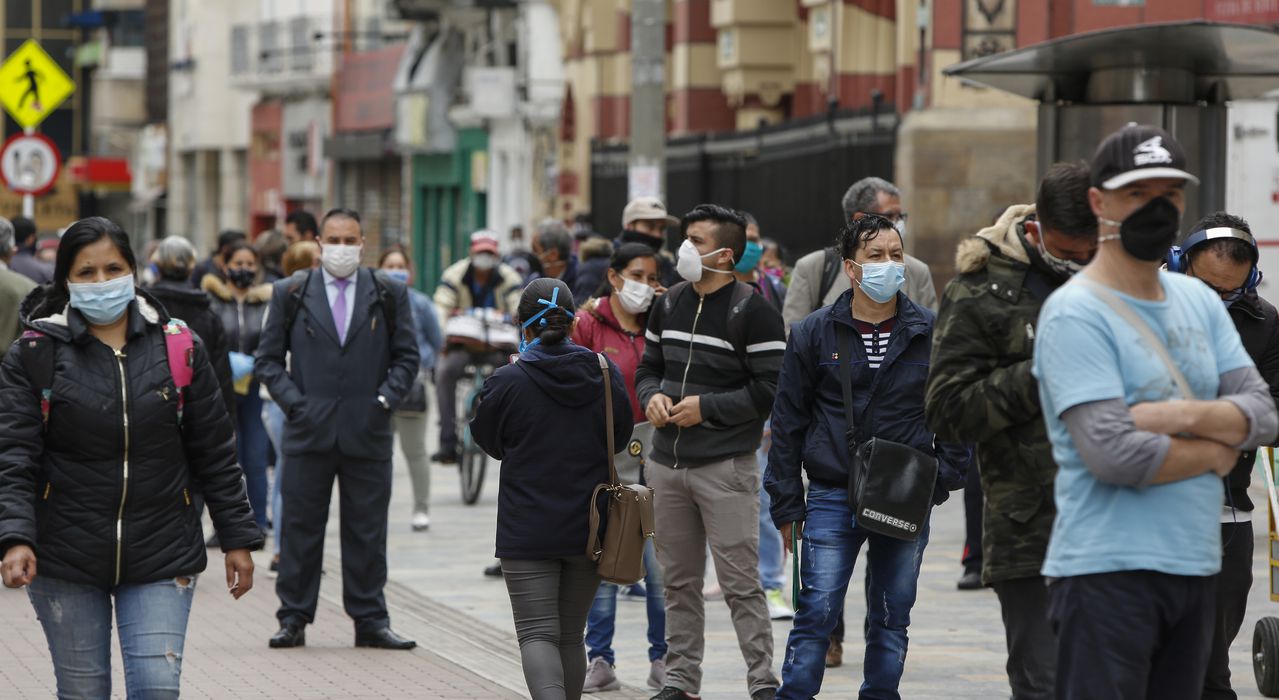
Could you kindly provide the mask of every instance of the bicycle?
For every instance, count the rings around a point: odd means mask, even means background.
[[[487,468],[489,457],[476,443],[470,429],[470,422],[474,417],[479,404],[484,382],[495,369],[491,363],[481,362],[469,366],[463,378],[471,380],[471,388],[466,392],[464,402],[464,422],[459,431],[459,457],[458,462],[463,502],[467,505],[473,505],[478,502]]]
[[[470,429],[470,423],[476,412],[485,380],[493,373],[506,353],[513,351],[518,341],[518,332],[506,316],[491,309],[470,309],[447,320],[445,330],[448,344],[472,355],[461,381],[470,381],[471,387],[464,392],[459,416],[457,457],[463,502],[469,506],[478,502],[490,458],[475,441]]]

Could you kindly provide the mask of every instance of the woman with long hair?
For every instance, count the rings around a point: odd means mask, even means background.
[[[177,698],[188,617],[197,577],[207,565],[198,510],[190,502],[195,487],[203,493],[226,558],[225,574],[230,594],[238,599],[254,585],[250,551],[263,545],[236,463],[233,433],[203,342],[170,318],[135,282],[137,265],[126,234],[108,219],[93,217],[73,223],[61,239],[52,284],[35,290],[23,303],[25,337],[9,349],[0,365],[0,570],[6,587],[26,586],[52,655],[59,697],[109,697],[111,693],[111,633],[114,608],[128,697]],[[190,342],[189,351],[172,353],[170,343],[169,334]],[[191,384],[181,389],[176,378],[189,372]],[[186,367],[174,366],[169,357],[186,358]]]

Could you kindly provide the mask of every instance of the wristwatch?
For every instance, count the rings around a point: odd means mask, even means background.
[[[376,399],[377,403],[385,410],[390,411],[391,409],[389,402],[384,395],[378,395]]]

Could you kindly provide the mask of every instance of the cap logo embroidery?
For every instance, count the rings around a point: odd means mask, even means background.
[[[1172,164],[1172,153],[1162,145],[1162,136],[1156,136],[1137,145],[1133,152],[1134,165],[1138,167],[1155,164]]]

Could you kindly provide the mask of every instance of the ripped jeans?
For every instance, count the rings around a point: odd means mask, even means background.
[[[846,490],[812,483],[809,488],[800,559],[802,587],[784,662],[778,700],[807,700],[817,695],[821,687],[830,635],[841,615],[843,604],[858,553],[866,543],[870,568],[874,573],[867,596],[869,629],[866,635],[860,700],[899,700],[898,686],[903,672],[907,652],[910,612],[915,602],[922,557],[930,533],[926,524],[916,541],[907,541],[869,532],[856,525]]]
[[[185,635],[195,587],[195,576],[143,584],[125,584],[110,592],[96,586],[37,576],[28,587],[28,594],[45,634],[53,661],[59,699],[94,700],[111,697],[111,639],[113,596],[128,699],[156,700],[179,697],[179,684]]]

